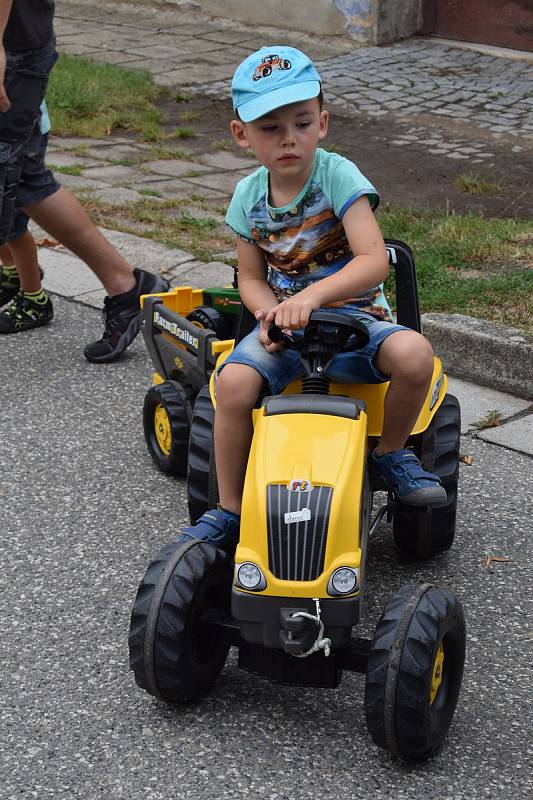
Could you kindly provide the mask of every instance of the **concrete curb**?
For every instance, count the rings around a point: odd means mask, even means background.
[[[442,360],[445,371],[449,374],[476,384],[486,386],[527,399],[533,399],[533,336],[518,329],[499,325],[475,318],[457,314],[428,313],[422,316],[422,326],[423,332],[431,342],[435,351]]]

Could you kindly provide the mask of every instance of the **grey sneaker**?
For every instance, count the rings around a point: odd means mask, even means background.
[[[131,290],[125,293],[104,299],[103,319],[104,323],[104,332],[101,339],[87,345],[84,350],[84,355],[90,362],[105,363],[116,360],[132,342],[140,330],[141,320],[141,311],[139,303],[140,296],[145,294],[167,292],[170,287],[169,281],[160,276],[143,270],[134,269],[135,285]]]

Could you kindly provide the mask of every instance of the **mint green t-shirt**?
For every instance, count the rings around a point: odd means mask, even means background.
[[[322,279],[340,270],[356,255],[352,252],[341,220],[348,208],[362,196],[367,196],[373,210],[377,207],[379,200],[376,190],[352,162],[338,155],[319,148],[316,152],[312,173],[303,188],[289,205],[276,209],[269,204],[269,175],[266,167],[261,167],[238,183],[227,212],[226,222],[239,237],[260,247],[264,253],[268,267],[267,281],[280,301],[292,296],[314,282]],[[330,305],[347,307],[363,311],[383,320],[391,320],[392,316],[381,285],[369,288],[363,295]]]

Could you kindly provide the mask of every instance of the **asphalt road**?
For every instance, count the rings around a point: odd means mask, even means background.
[[[364,633],[369,635],[389,594],[405,582],[425,580],[455,590],[464,604],[468,626],[468,653],[463,689],[449,738],[440,754],[427,764],[408,768],[374,746],[365,730],[362,676],[346,674],[337,691],[306,690],[275,686],[238,670],[232,654],[213,693],[202,704],[184,709],[164,706],[138,689],[128,668],[127,637],[130,610],[137,586],[151,557],[185,519],[184,485],[157,472],[145,448],[141,425],[142,400],[150,381],[150,364],[140,337],[124,360],[108,367],[88,364],[82,356],[82,346],[100,331],[99,315],[95,310],[56,298],[54,324],[37,332],[2,338],[0,345],[2,432],[0,620],[2,625],[0,688],[0,798],[136,800],[259,798],[270,800],[315,798],[478,799],[517,800],[531,795],[531,761],[526,748],[532,721],[528,705],[531,680],[526,604],[530,594],[528,559],[531,555],[532,461],[526,456],[467,437],[462,449],[475,458],[472,466],[462,465],[460,508],[456,544],[450,553],[421,566],[401,562],[385,523],[370,553]],[[490,554],[513,559],[487,569],[482,562]]]

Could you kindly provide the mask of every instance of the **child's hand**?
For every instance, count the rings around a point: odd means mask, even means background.
[[[273,343],[268,336],[268,329],[271,324],[266,322],[266,319],[269,314],[269,309],[258,309],[255,313],[255,317],[260,323],[259,340],[268,352],[275,352],[281,350],[283,347],[283,343]]]
[[[318,302],[313,300],[309,297],[302,297],[303,292],[282,302],[270,310],[267,315],[265,321],[267,328],[273,321],[280,329],[297,330],[303,328],[307,325],[311,312],[320,307]]]

